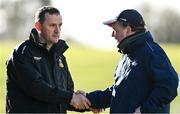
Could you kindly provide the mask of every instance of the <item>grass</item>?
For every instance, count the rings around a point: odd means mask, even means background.
[[[99,50],[92,48],[86,47],[72,43],[69,44],[70,47],[66,53],[64,54],[66,55],[70,71],[75,84],[75,90],[80,89],[89,92],[94,90],[101,89],[101,90],[105,89],[113,84],[113,79],[114,71],[119,59],[121,56],[118,52],[114,51],[107,51]],[[0,74],[0,85],[1,89],[0,94],[0,113],[4,113],[5,111],[5,89],[6,75],[5,62],[7,59],[10,53],[17,43],[8,41],[9,42],[0,42],[0,67],[1,65]],[[178,74],[180,74],[180,45],[172,44],[162,44],[162,46],[165,50],[170,59]],[[174,113],[180,113],[180,108],[178,108],[180,104],[180,98],[179,96],[172,102],[171,107],[171,112]],[[107,109],[104,113],[108,113],[109,109]],[[69,112],[67,113],[71,113],[73,112]]]

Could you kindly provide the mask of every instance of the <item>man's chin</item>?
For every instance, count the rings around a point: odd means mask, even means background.
[[[54,43],[58,43],[59,39],[60,38],[58,38],[54,40]]]

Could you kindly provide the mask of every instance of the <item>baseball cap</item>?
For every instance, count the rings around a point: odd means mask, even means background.
[[[125,9],[127,10],[123,10],[116,18],[103,22],[104,25],[108,25],[108,26],[112,27],[113,24],[118,21],[121,22],[123,22],[131,25],[135,27],[136,28],[142,28],[142,27],[144,28],[145,23],[143,18],[141,14],[137,11],[134,9]]]

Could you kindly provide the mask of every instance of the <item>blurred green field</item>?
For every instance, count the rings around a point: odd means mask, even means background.
[[[108,51],[98,50],[96,49],[83,46],[72,43],[69,44],[70,47],[66,53],[65,53],[72,76],[75,83],[75,90],[80,89],[85,90],[83,91],[89,92],[98,89],[106,89],[107,87],[112,85],[113,81],[113,77],[115,68],[118,61],[121,56],[118,52],[115,52],[118,50],[112,51]],[[0,113],[4,113],[5,111],[5,96],[6,90],[5,92],[6,83],[5,85],[6,79],[6,75],[5,62],[12,50],[17,44],[17,42],[6,41],[6,42],[1,41],[0,44],[0,89],[1,87],[0,94]],[[162,46],[166,52],[170,59],[178,74],[180,74],[180,45],[176,44],[162,44]],[[171,112],[174,113],[180,113],[180,108],[178,108],[180,104],[180,98],[179,96],[172,102],[171,107]],[[108,113],[108,108],[104,113]],[[71,113],[73,112],[69,112],[67,113]]]

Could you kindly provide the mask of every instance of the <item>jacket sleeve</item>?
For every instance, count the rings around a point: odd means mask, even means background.
[[[86,96],[90,101],[91,103],[91,107],[97,109],[107,108],[110,107],[110,104],[112,96],[112,91],[113,87],[110,87],[105,90],[104,91],[98,90],[88,93]]]
[[[164,52],[163,50],[159,51],[154,51],[151,57],[150,58],[148,68],[151,73],[153,80],[153,88],[151,93],[146,101],[146,102],[143,103],[140,110],[142,111],[140,112],[147,112],[145,113],[152,112],[156,112],[157,110],[165,105],[169,104],[177,95],[178,79],[177,73],[176,72],[172,66],[168,58]]]
[[[14,81],[27,95],[32,97],[38,100],[51,103],[69,103],[72,97],[73,93],[73,91],[69,91],[61,90],[56,87],[53,87],[44,81],[41,75],[37,70],[33,60],[28,53],[24,54],[19,53],[18,51],[14,51],[13,56],[13,57],[9,62],[7,66],[7,73],[12,75],[11,76],[11,77]]]

